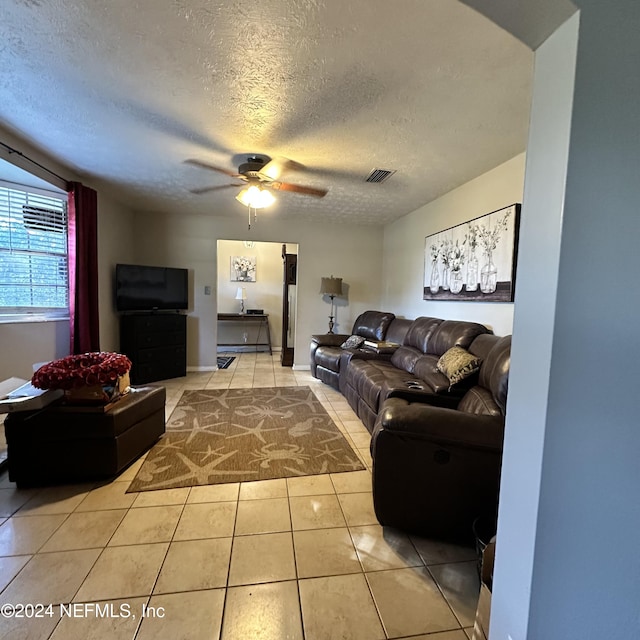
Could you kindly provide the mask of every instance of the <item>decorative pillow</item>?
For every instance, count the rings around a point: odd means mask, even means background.
[[[359,348],[364,342],[366,338],[356,335],[351,335],[346,341],[342,343],[341,348],[345,349],[354,348]]]
[[[470,376],[479,370],[482,360],[461,347],[455,346],[450,349],[443,354],[438,361],[436,368],[448,378],[451,386]]]

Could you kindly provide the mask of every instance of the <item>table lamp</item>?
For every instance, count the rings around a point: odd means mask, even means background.
[[[333,334],[334,320],[334,297],[342,295],[342,278],[335,278],[332,276],[328,278],[325,277],[321,278],[321,288],[320,293],[323,295],[328,295],[331,300],[331,314],[329,317],[329,334]]]
[[[246,291],[244,287],[239,287],[238,286],[237,291],[235,298],[236,300],[240,300],[241,304],[241,308],[240,313],[243,314],[245,313],[244,304],[244,299],[245,301],[247,297],[246,295]]]

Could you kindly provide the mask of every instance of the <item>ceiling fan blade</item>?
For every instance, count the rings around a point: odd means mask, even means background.
[[[212,165],[208,163],[195,159],[188,159],[184,161],[184,162],[198,167],[216,171],[224,174],[231,177],[237,178],[242,177],[238,173],[230,171],[226,169]]]
[[[320,198],[324,197],[329,192],[324,189],[320,189],[299,185],[275,181],[266,185],[275,190],[279,190],[293,192]]]
[[[282,174],[288,171],[300,170],[305,169],[303,165],[299,163],[283,157],[276,157],[263,166],[258,175],[262,178],[268,180],[278,180]]]
[[[232,187],[240,187],[245,185],[241,183],[239,184],[229,184],[218,186],[213,186],[190,190],[191,193],[196,194],[202,194],[213,191],[220,190]]]

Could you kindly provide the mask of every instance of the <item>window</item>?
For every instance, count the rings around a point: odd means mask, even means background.
[[[65,195],[0,181],[0,315],[37,315],[49,317],[67,317],[68,311],[67,203]]]

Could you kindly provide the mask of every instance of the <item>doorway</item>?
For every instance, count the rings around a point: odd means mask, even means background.
[[[256,315],[256,322],[247,321],[237,322],[218,322],[217,353],[236,352],[269,352],[265,324],[257,319],[262,316],[266,316],[272,352],[281,353],[284,347],[292,347],[295,340],[295,319],[296,315],[295,298],[293,304],[289,303],[288,319],[284,315],[285,270],[283,264],[283,253],[298,256],[298,244],[294,243],[224,240],[217,240],[217,311],[219,315],[240,314],[244,311],[244,315]],[[238,266],[250,268],[238,270]],[[287,344],[283,345],[283,337]]]

